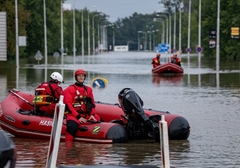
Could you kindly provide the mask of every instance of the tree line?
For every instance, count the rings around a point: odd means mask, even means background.
[[[129,45],[129,50],[139,50],[138,42],[148,50],[153,49],[157,44],[162,42],[162,37],[163,27],[161,23],[154,21],[154,18],[160,18],[164,20],[166,30],[166,18],[160,16],[163,15],[169,17],[165,12],[171,13],[171,23],[172,27],[171,31],[172,45],[174,38],[174,14],[176,11],[176,32],[175,34],[176,48],[179,49],[179,15],[181,9],[181,50],[185,52],[188,41],[188,22],[189,0],[160,0],[159,9],[161,4],[165,7],[166,11],[155,11],[151,14],[134,13],[130,17],[120,18],[115,22],[104,21],[104,25],[111,24],[112,26],[107,27],[107,36],[108,46],[119,45]],[[44,54],[44,21],[43,0],[18,0],[18,22],[19,36],[26,36],[27,42],[27,46],[19,48],[20,58],[29,58],[34,56],[38,50]],[[220,10],[220,58],[227,60],[239,59],[239,40],[237,36],[235,39],[231,38],[231,27],[239,27],[240,18],[239,15],[239,2],[231,0],[229,1],[221,1]],[[76,55],[82,55],[82,37],[84,37],[84,54],[88,53],[88,15],[89,17],[90,43],[90,51],[93,52],[93,32],[94,34],[96,43],[95,47],[97,47],[98,35],[98,27],[102,20],[107,19],[107,15],[102,13],[98,15],[98,11],[90,11],[86,8],[82,9],[75,9],[75,19]],[[56,51],[60,52],[61,46],[61,0],[46,0],[46,14],[47,36],[47,41],[48,55],[52,55]],[[209,48],[209,31],[217,28],[217,1],[201,0],[201,46],[203,49],[203,55],[207,57],[211,57],[215,58],[216,52],[216,48]],[[6,0],[0,0],[0,11],[7,11],[7,54],[8,60],[15,60],[15,0],[4,1]],[[63,43],[65,51],[69,55],[73,55],[73,10],[68,10],[63,12],[63,37],[64,41]],[[198,36],[199,0],[192,0],[191,10],[190,41],[191,52],[196,52],[195,50],[198,45]],[[83,20],[84,32],[82,32],[82,22]],[[146,32],[146,36],[140,32]]]

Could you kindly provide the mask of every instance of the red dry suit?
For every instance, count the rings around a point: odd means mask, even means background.
[[[153,68],[158,67],[156,66],[160,65],[160,62],[159,57],[156,57],[152,59]]]
[[[99,123],[100,121],[100,117],[96,114],[95,113],[95,103],[94,98],[91,87],[76,83],[74,84],[69,86],[65,89],[63,93],[64,95],[64,102],[66,105],[66,111],[65,113],[67,125],[65,142],[72,142],[78,130],[79,125],[80,123],[79,119],[82,117],[88,119],[92,114]]]
[[[177,64],[177,65],[181,66],[181,62],[180,58],[176,57],[173,57],[172,55],[171,59],[171,63]]]
[[[59,101],[60,95],[63,95],[63,90],[61,86],[56,83],[50,81],[48,82],[44,82],[39,85],[35,90],[35,96],[33,101],[34,107],[35,108],[37,113],[43,114],[45,113],[48,115],[54,115],[55,106],[58,101]]]

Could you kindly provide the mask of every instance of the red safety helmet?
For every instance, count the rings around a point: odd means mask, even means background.
[[[80,74],[84,74],[86,77],[86,72],[82,69],[77,69],[75,72],[75,76]]]
[[[75,72],[75,76],[74,74],[76,81],[77,79],[77,75],[82,74],[84,75],[84,81],[86,77],[86,72],[82,69],[77,69]]]

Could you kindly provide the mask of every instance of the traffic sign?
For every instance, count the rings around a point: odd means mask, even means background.
[[[40,51],[38,50],[34,57],[36,60],[41,60],[43,57]]]
[[[197,52],[202,52],[202,47],[198,46],[196,49]]]
[[[58,52],[54,52],[53,55],[53,57],[57,59],[58,57],[59,59],[60,55]]]
[[[106,88],[108,83],[107,79],[101,77],[98,77],[94,78],[91,82],[91,86],[94,88]]]
[[[167,52],[168,52],[169,46],[170,45],[164,44],[159,44],[158,47],[158,52],[162,53]]]
[[[238,39],[239,39],[240,35],[240,28],[238,27],[231,27],[231,38]]]
[[[186,52],[191,52],[191,48],[186,48]]]
[[[217,33],[216,29],[212,29],[212,27],[209,31],[209,38],[212,39],[216,39],[216,33]]]

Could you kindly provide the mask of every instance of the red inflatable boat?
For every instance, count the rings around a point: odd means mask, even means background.
[[[180,72],[180,74],[184,72],[182,67],[178,65],[168,62],[169,63],[162,64],[152,69],[152,73],[157,74],[163,74],[174,73],[172,74],[176,73],[179,74]]]
[[[155,139],[155,141],[159,141],[159,131],[158,122],[163,114],[165,115],[165,119],[168,123],[169,137],[170,140],[184,140],[188,138],[190,131],[190,127],[188,121],[181,116],[149,109],[144,109],[134,106],[139,103],[142,104],[142,101],[134,91],[130,89],[131,92],[126,93],[122,98],[120,105],[118,104],[111,104],[99,102],[96,102],[96,112],[101,118],[103,122],[97,123],[93,123],[91,122],[80,125],[75,141],[103,143],[121,143],[126,142],[131,139]],[[34,114],[34,109],[32,104],[34,95],[29,93],[21,92],[17,90],[10,90],[9,94],[0,104],[0,122],[1,128],[17,137],[23,137],[41,139],[49,139],[52,130],[53,118],[46,116],[39,116]],[[66,132],[66,125],[63,123],[61,139],[63,140]],[[131,100],[128,100],[130,94]],[[125,97],[127,93],[128,98]]]

